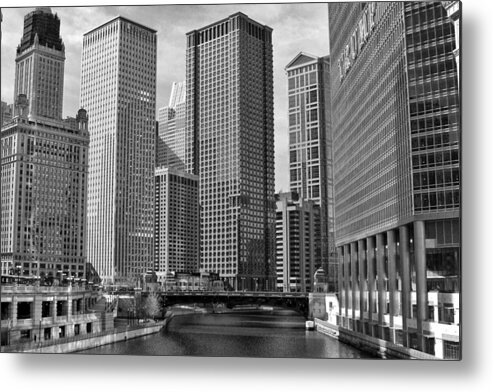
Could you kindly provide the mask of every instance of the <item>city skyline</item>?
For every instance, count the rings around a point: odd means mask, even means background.
[[[52,7],[53,13],[57,13],[61,21],[60,32],[65,45],[65,78],[63,112],[64,118],[79,109],[80,77],[80,66],[83,34],[119,15],[157,30],[157,108],[167,106],[173,82],[185,80],[185,62],[186,34],[199,26],[205,26],[239,11],[262,24],[273,27],[274,99],[275,159],[275,191],[289,191],[289,172],[283,169],[288,165],[289,160],[286,75],[284,67],[298,53],[302,51],[318,56],[328,55],[327,3],[292,3],[290,4],[260,4],[176,5],[148,6]],[[8,103],[13,103],[13,90],[15,50],[22,32],[24,15],[35,8],[2,8],[3,17],[2,28],[2,86],[1,99]]]

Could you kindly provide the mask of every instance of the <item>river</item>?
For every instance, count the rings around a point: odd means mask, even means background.
[[[166,328],[156,334],[103,346],[79,352],[83,354],[143,355],[231,357],[253,357],[292,358],[374,358],[367,354],[327,336],[315,331],[306,331],[304,327],[304,318],[294,313],[285,312],[280,314],[271,314],[250,312],[220,314],[193,314],[175,317],[171,320]]]

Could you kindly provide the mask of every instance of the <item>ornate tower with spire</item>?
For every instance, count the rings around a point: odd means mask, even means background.
[[[24,17],[24,29],[20,44],[17,48],[14,96],[14,101],[19,94],[26,94],[29,104],[29,118],[45,117],[58,120],[62,119],[65,49],[60,34],[60,20],[57,15],[52,13],[51,9],[47,7],[38,7]]]

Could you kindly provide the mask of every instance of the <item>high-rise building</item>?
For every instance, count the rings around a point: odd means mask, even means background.
[[[24,17],[24,29],[21,41],[17,48],[14,93],[14,101],[21,94],[26,94],[28,101],[28,118],[45,117],[58,120],[62,119],[65,49],[60,34],[60,21],[57,15],[52,13],[49,7],[39,7]]]
[[[155,170],[155,245],[154,268],[160,282],[168,275],[178,273],[194,273],[199,272],[199,215],[198,192],[198,177],[194,175],[175,168],[160,167]]]
[[[1,223],[1,274],[19,273],[31,276],[61,278],[61,274],[81,278],[85,277],[86,253],[87,166],[89,137],[87,130],[87,117],[84,110],[79,110],[77,117],[77,127],[73,128],[60,121],[41,120],[31,121],[27,116],[27,97],[21,94],[16,110],[19,115],[14,117],[1,131],[2,218]]]
[[[296,192],[276,194],[276,201],[277,206],[276,215],[276,271],[277,275],[276,290],[286,292],[303,292],[312,291],[314,287],[313,282],[314,274],[317,269],[317,264],[319,255],[317,251],[318,241],[316,230],[320,227],[321,211],[320,206],[313,201],[300,198]]]
[[[87,129],[87,114],[84,109],[79,110],[76,117],[69,123],[62,121],[63,74],[65,57],[63,44],[59,33],[60,21],[48,8],[37,8],[25,16],[23,37],[17,51],[14,87],[15,93],[14,105],[2,105],[1,156],[2,195],[1,274],[19,273],[42,278],[62,278],[62,275],[81,278],[85,277],[86,253],[87,168],[89,137]]]
[[[184,170],[186,169],[186,162],[191,162],[191,158],[187,160],[187,146],[193,145],[193,140],[189,140],[185,131],[185,114],[186,104],[185,95],[186,91],[185,86],[185,82],[178,83],[174,82],[168,106],[158,109],[158,132],[156,142],[156,167],[172,167]],[[187,172],[192,172],[190,167]]]
[[[86,109],[91,120],[89,124],[90,142],[88,191],[88,260],[97,270],[104,282],[128,282],[153,267],[155,128],[156,82],[156,31],[122,17],[117,17],[84,34],[82,53],[81,92],[81,105]]]
[[[194,137],[190,155],[193,163],[192,172],[199,175],[201,268],[206,271],[219,273],[233,287],[240,287],[250,290],[275,288],[274,240],[275,236],[273,94],[272,29],[252,20],[242,13],[237,13],[222,20],[187,34],[186,71],[186,130]]]
[[[320,58],[306,53],[300,52],[285,68],[288,79],[289,142],[290,162],[290,189],[298,193],[301,199],[312,200],[320,206],[321,214],[320,225],[314,232],[316,236],[316,252],[315,261],[317,268],[321,267],[327,272],[329,290],[335,291],[337,287],[337,256],[334,243],[334,221],[333,210],[334,204],[332,170],[332,138],[330,124],[330,91],[329,87],[330,63],[329,56]]]
[[[454,55],[455,44],[454,29],[442,2],[367,2],[363,3],[328,3],[331,57],[331,90],[334,168],[336,242],[340,255],[340,338],[355,337],[357,332],[371,336],[382,345],[408,354],[414,349],[439,358],[460,358],[460,245],[460,145],[458,73]]]

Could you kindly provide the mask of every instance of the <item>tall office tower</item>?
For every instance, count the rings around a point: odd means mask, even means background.
[[[276,290],[286,292],[304,292],[313,290],[313,280],[319,258],[317,250],[317,237],[315,232],[320,225],[321,213],[320,206],[313,201],[300,198],[296,192],[276,194],[276,201],[277,206],[276,215],[276,269],[277,275]]]
[[[45,117],[53,119],[62,119],[65,49],[60,34],[60,21],[57,15],[53,15],[49,7],[39,7],[25,16],[23,36],[17,48],[14,93],[14,101],[21,94],[25,94],[28,99],[29,118]]]
[[[158,281],[163,282],[166,274],[182,272],[187,273],[194,273],[199,272],[199,215],[198,192],[198,177],[175,168],[160,167],[155,170],[155,230],[154,234],[155,242],[154,269],[158,276]]]
[[[86,108],[91,119],[89,124],[90,142],[88,191],[88,259],[106,283],[121,283],[134,280],[137,276],[153,268],[155,125],[156,87],[156,31],[122,17],[117,17],[83,35],[81,90],[81,105]]]
[[[22,94],[16,101],[16,112],[20,114],[14,117],[1,131],[2,216],[1,221],[1,274],[8,274],[13,272],[31,276],[60,278],[63,272],[66,276],[85,277],[86,255],[86,240],[87,172],[89,137],[87,130],[87,116],[85,110],[79,110],[77,117],[77,126],[73,128],[68,126],[61,121],[43,120],[32,121],[28,119],[27,112],[28,99]]]
[[[329,56],[319,58],[303,52],[297,55],[285,68],[288,78],[289,141],[290,159],[290,189],[298,193],[302,199],[312,200],[320,207],[321,213],[320,226],[314,231],[317,236],[316,255],[317,268],[321,267],[327,272],[329,291],[335,291],[337,287],[337,266],[338,260],[334,242],[334,209],[332,166],[332,138],[330,124],[330,98],[329,79],[330,61]]]
[[[199,186],[201,213],[201,266],[205,271],[218,273],[234,287],[241,287],[250,290],[275,288],[274,244],[275,236],[273,90],[272,46],[271,29],[252,20],[242,13],[237,13],[218,22],[187,34],[186,77],[186,109],[187,133],[194,135],[192,172],[200,175]]]
[[[185,82],[178,83],[174,82],[168,106],[158,109],[158,132],[156,144],[156,152],[157,156],[156,163],[156,167],[173,167],[184,170],[186,169],[186,162],[187,146],[193,145],[193,140],[187,137],[185,130],[185,112],[186,106],[185,95],[186,91],[185,86]]]
[[[336,244],[341,255],[340,276],[340,297],[341,301],[340,334],[343,338],[355,331],[380,339],[380,343],[407,355],[414,349],[441,358],[458,358],[460,354],[459,328],[460,256],[460,141],[458,77],[454,54],[455,43],[453,26],[441,2],[370,2],[366,3],[329,3],[333,145],[334,157]]]

